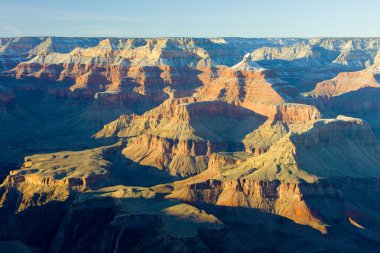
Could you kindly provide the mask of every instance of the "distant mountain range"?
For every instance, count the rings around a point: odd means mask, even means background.
[[[13,241],[0,245],[0,249],[14,246],[39,252],[378,252],[380,246],[380,38],[142,38],[89,38],[21,37],[0,39],[0,172],[3,182],[0,187],[0,241]]]

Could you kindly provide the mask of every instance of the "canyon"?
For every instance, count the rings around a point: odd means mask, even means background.
[[[380,38],[96,38],[20,37],[0,39],[0,242],[0,250],[14,248],[22,252],[312,252],[379,252],[380,246]]]

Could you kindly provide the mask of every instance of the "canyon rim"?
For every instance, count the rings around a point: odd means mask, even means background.
[[[95,252],[109,253],[134,252],[293,252],[380,252],[380,37],[358,36],[345,37],[273,36],[98,36],[90,35],[66,36],[62,25],[61,36],[16,34],[0,19],[0,252],[72,253]],[[48,15],[39,18],[68,25],[75,21],[75,28],[91,19],[106,24],[114,20],[145,28],[144,23],[168,22],[147,10],[143,20],[130,18],[82,13],[76,17],[73,9],[58,18]],[[186,18],[181,16],[178,22],[186,26]],[[94,1],[94,9],[101,9],[99,1]],[[29,19],[31,24],[40,22],[34,17]],[[226,20],[225,30],[234,21]],[[4,5],[2,12],[13,6]],[[23,19],[8,17],[13,22]],[[177,29],[169,22],[168,28]]]

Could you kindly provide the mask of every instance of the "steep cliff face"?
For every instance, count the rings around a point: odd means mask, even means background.
[[[196,183],[187,184],[181,188],[179,187],[168,197],[173,198],[179,198],[191,202],[204,202],[218,206],[224,206],[259,209],[265,212],[272,213],[291,219],[298,223],[310,226],[318,230],[322,233],[327,233],[326,225],[316,217],[313,216],[312,212],[308,207],[303,199],[303,196],[298,185],[282,183],[278,181],[264,182],[242,179],[229,181],[209,180]]]
[[[193,98],[186,99],[171,99],[165,102],[159,107],[140,116],[124,116],[111,123],[95,136],[103,137],[116,135],[120,137],[127,137],[138,136],[129,140],[127,147],[123,152],[126,157],[136,162],[169,171],[173,175],[189,176],[198,173],[206,168],[209,155],[216,152],[240,150],[244,148],[240,141],[244,136],[264,122],[265,118],[250,111],[221,101],[196,102]]]
[[[5,70],[9,70],[17,66],[18,63],[24,62],[31,58],[35,57],[37,55],[46,55],[50,53],[67,53],[73,50],[77,47],[86,47],[95,46],[100,40],[96,38],[82,38],[78,39],[72,38],[38,37],[20,37],[16,38],[0,39],[0,60],[2,64],[0,66],[2,71]]]
[[[33,212],[29,209],[21,211],[20,215],[11,214],[14,218],[6,228],[8,231],[12,231],[12,225],[23,226],[28,219],[33,218],[19,235],[32,247],[44,252],[68,252],[95,251],[114,252],[136,250],[151,251],[153,246],[155,252],[174,252],[179,249],[187,251],[208,252],[208,241],[201,237],[199,233],[206,233],[222,231],[224,226],[215,216],[193,206],[176,201],[161,200],[152,189],[140,187],[136,187],[114,186],[116,187],[103,188],[90,193],[81,193],[67,203],[58,205],[51,203],[38,207]],[[41,225],[37,222],[44,220],[49,222],[50,229],[43,229],[37,234],[32,230]],[[8,233],[8,238],[12,239],[13,235]],[[90,224],[92,229],[87,229]],[[60,209],[53,211],[55,207]]]
[[[48,39],[30,51],[29,60],[21,63],[11,71],[19,78],[33,77],[72,83],[71,90],[89,90],[93,92],[120,91],[127,88],[134,89],[135,92],[148,95],[161,90],[167,86],[177,91],[176,96],[190,95],[193,89],[202,84],[197,75],[204,70],[210,69],[213,65],[210,55],[215,56],[214,63],[233,64],[236,58],[242,54],[241,50],[235,49],[238,56],[230,55],[230,60],[220,51],[223,46],[229,49],[230,45],[212,42],[207,40],[185,39],[178,38],[170,39],[107,39],[100,41],[98,45],[91,47],[79,47],[67,52],[57,45],[61,50],[51,50],[53,43]],[[207,47],[207,51],[200,46]]]
[[[326,99],[337,96],[364,88],[371,87],[380,88],[380,84],[377,81],[373,72],[368,70],[362,70],[364,71],[339,73],[336,77],[330,80],[327,80],[317,84],[315,89],[305,95],[317,97],[321,97]]]
[[[380,175],[379,166],[380,162],[376,155],[380,147],[376,141],[371,130],[367,124],[361,120],[343,117],[333,120],[318,120],[308,131],[284,137],[270,147],[268,151],[263,154],[249,155],[239,155],[215,154],[210,157],[207,170],[193,177],[172,184],[174,190],[167,197],[199,204],[204,203],[220,206],[240,207],[256,209],[288,218],[297,223],[307,225],[325,234],[342,228],[350,230],[356,227],[362,227],[364,223],[368,226],[372,222],[378,223],[378,217],[373,212],[378,207],[370,201],[379,194],[378,179]],[[360,196],[370,189],[372,195],[363,200],[365,207],[360,205]],[[368,161],[365,157],[371,157]]]
[[[142,165],[152,166],[161,170],[167,171],[172,175],[185,177],[197,174],[206,169],[207,168],[208,158],[212,153],[224,151],[243,149],[243,145],[238,143],[223,141],[216,142],[212,141],[188,139],[177,139],[165,138],[153,135],[141,135],[129,141],[127,147],[123,150],[123,154],[128,158]]]
[[[380,105],[377,97],[380,92],[380,85],[378,76],[380,72],[379,65],[375,57],[375,63],[363,70],[354,72],[343,72],[338,74],[335,78],[318,83],[315,89],[303,94],[306,96],[318,98],[322,103],[324,107],[323,111],[332,111],[335,115],[342,114],[354,117],[359,117],[364,119],[370,123],[376,135],[379,136],[379,132],[378,109]]]
[[[344,117],[338,117],[338,119],[328,120],[318,120],[307,129],[285,135],[271,145],[267,152],[261,155],[250,158],[233,170],[233,174],[237,175],[243,175],[258,180],[272,180],[276,179],[288,181],[299,181],[314,182],[318,178],[343,177],[347,176],[355,178],[362,177],[377,177],[379,173],[378,166],[379,162],[376,153],[379,148],[379,145],[375,138],[371,129],[368,124],[361,120]],[[252,170],[247,176],[246,171]],[[368,160],[366,157],[372,157]]]
[[[349,139],[353,141],[358,142],[372,144],[376,143],[376,140],[373,134],[369,125],[364,120],[358,119],[342,116],[338,116],[337,119],[325,119],[316,121],[311,129],[305,133],[301,134],[298,140],[303,145],[308,145],[313,146],[313,145],[321,142],[324,143],[336,144],[340,143],[346,139]]]
[[[315,106],[300,104],[286,103],[276,107],[277,111],[275,115],[274,113],[274,120],[277,120],[289,125],[294,124],[306,124],[306,125],[314,122],[317,120],[322,118],[321,114]]]
[[[378,224],[378,216],[373,213],[378,202],[374,203],[369,203],[379,195],[378,182],[376,179],[359,180],[322,180],[314,184],[309,184],[305,183],[297,184],[288,183],[281,181],[257,181],[250,179],[238,179],[234,180],[222,179],[209,179],[204,181],[192,182],[188,180],[175,185],[175,190],[167,198],[181,199],[193,203],[208,203],[216,206],[248,208],[258,209],[264,212],[271,213],[290,219],[297,223],[309,226],[319,231],[323,234],[334,233],[334,231],[348,232],[357,229],[364,229],[364,225],[370,230],[376,230],[371,222]],[[372,193],[364,200],[360,200],[359,196],[363,196],[367,190]],[[240,222],[244,222],[246,217],[236,217],[235,219]],[[361,206],[360,202],[364,202],[364,206]]]
[[[161,102],[164,95],[163,89],[170,85],[174,89],[189,93],[193,89],[201,84],[197,77],[197,72],[196,68],[197,62],[208,55],[203,49],[196,46],[189,40],[150,39],[142,40],[124,39],[105,39],[92,46],[84,45],[68,51],[62,46],[47,39],[44,44],[38,45],[34,50],[30,51],[29,60],[18,64],[10,73],[18,78],[33,78],[69,83],[71,91],[78,96],[93,97],[95,93],[100,92],[124,93],[129,92],[154,97]],[[52,50],[53,44],[61,50]],[[182,85],[186,80],[186,86]],[[177,96],[182,92],[176,92]]]
[[[272,120],[280,117],[287,123],[291,123],[291,121],[304,120],[310,119],[319,116],[315,115],[306,115],[312,113],[313,108],[306,105],[298,105],[290,103],[298,100],[298,93],[297,89],[278,78],[277,74],[269,70],[264,69],[252,60],[251,54],[247,54],[240,63],[230,68],[219,69],[218,78],[205,85],[198,89],[194,96],[199,100],[220,100],[237,105],[242,106],[259,114],[263,115]],[[292,112],[296,113],[293,116],[289,116]],[[305,116],[300,115],[305,113]]]
[[[65,96],[74,92],[71,96],[92,98],[98,92],[103,104],[127,103],[131,101],[142,102],[144,97],[159,103],[168,97],[178,97],[191,96],[196,88],[204,84],[208,85],[216,79],[221,79],[208,88],[205,97],[225,97],[229,101],[244,101],[250,103],[255,100],[254,106],[264,101],[292,101],[288,96],[297,93],[292,87],[279,80],[276,75],[302,91],[312,90],[317,82],[332,78],[342,71],[360,70],[374,63],[379,47],[379,39],[232,39],[192,39],[188,38],[154,39],[106,39],[76,38],[19,38],[2,40],[1,60],[6,61],[7,57],[19,57],[17,66],[8,74],[27,79],[34,78],[59,82],[61,86],[71,87],[71,91],[65,90]],[[260,80],[260,75],[264,75],[268,82],[272,84],[275,93]],[[259,72],[250,77],[245,72],[255,69]],[[244,53],[253,52],[240,62]],[[236,70],[222,67],[218,65],[224,65]],[[238,81],[228,80],[236,77]],[[255,61],[260,64],[253,67]],[[237,74],[239,68],[244,71]],[[276,74],[269,70],[276,70]]]
[[[235,141],[244,136],[250,129],[254,129],[264,122],[264,117],[244,108],[232,105],[222,101],[208,101],[194,102],[198,100],[194,98],[184,98],[180,99],[170,99],[166,101],[158,107],[140,116],[134,115],[130,116],[124,115],[115,121],[104,127],[100,132],[96,134],[96,137],[106,137],[110,136],[129,137],[138,135],[144,133],[155,135],[165,138],[184,140],[188,139],[218,141],[224,140],[229,141]],[[247,123],[245,124],[235,125],[240,121]]]
[[[0,78],[0,156],[2,183],[0,187],[0,240],[21,241],[37,252],[284,252],[328,252],[337,249],[347,252],[371,252],[379,250],[378,238],[380,223],[379,210],[380,146],[377,138],[380,132],[379,94],[379,39],[250,39],[228,38],[205,39],[179,38],[128,39],[66,38],[19,38],[15,39],[0,39],[0,59],[2,72]]]
[[[179,38],[167,39],[110,39],[82,38],[19,38],[15,39],[1,39],[1,59],[4,63],[4,69],[10,69],[18,63],[24,62],[13,71],[21,76],[32,75],[54,79],[67,78],[75,82],[77,77],[79,82],[86,80],[86,75],[90,76],[93,80],[97,80],[103,85],[111,83],[119,83],[125,76],[125,72],[132,66],[169,66],[180,69],[185,66],[195,69],[204,69],[214,65],[221,65],[232,66],[238,63],[245,53],[252,52],[253,61],[260,61],[265,68],[273,69],[279,72],[281,78],[302,88],[301,84],[312,88],[310,81],[315,82],[334,77],[337,73],[343,70],[349,71],[362,69],[374,63],[374,59],[379,48],[379,40],[375,38],[363,39],[329,39],[325,38],[311,39],[240,39],[236,38],[202,39]],[[162,81],[170,80],[169,74],[163,74]],[[99,75],[95,73],[104,67],[103,73]],[[175,77],[175,71],[170,74]]]
[[[162,125],[169,123],[175,116],[179,120],[180,115],[177,107],[181,104],[191,103],[197,101],[193,98],[181,98],[179,99],[168,99],[161,104],[157,107],[141,115],[131,114],[133,115],[122,115],[116,120],[105,126],[100,132],[96,134],[96,137],[107,137],[111,136],[128,137],[135,136],[145,132],[145,131],[158,128]]]
[[[303,64],[307,65],[312,63],[322,65],[331,63],[331,62],[342,65],[350,65],[364,68],[373,62],[380,45],[380,40],[376,38],[360,39],[351,38],[343,39],[317,38],[312,38],[305,41],[301,41],[290,45],[285,45],[281,47],[263,47],[254,51],[253,56],[256,61],[271,61],[275,60],[286,61],[292,61],[301,65]],[[297,60],[301,60],[298,63]]]
[[[130,141],[127,147],[123,150],[123,154],[128,158],[140,164],[154,167],[159,169],[168,171],[171,175],[187,176],[199,173],[206,168],[207,160],[206,153],[207,155],[207,142],[188,140],[180,140],[166,139],[156,136],[146,135],[142,135]]]
[[[252,60],[251,53],[244,56],[242,61],[230,68],[221,68],[218,72],[218,78],[200,88],[196,95],[196,96],[206,100],[211,100],[220,99],[230,103],[241,104],[252,102],[259,103],[281,103],[290,100],[289,96],[295,95],[297,92],[295,88],[288,85],[276,76],[276,73],[265,69]]]
[[[343,39],[316,38],[290,45],[282,46],[259,48],[252,52],[253,60],[258,62],[262,66],[279,72],[282,79],[295,86],[302,91],[308,91],[313,89],[317,83],[335,77],[339,72],[348,71],[355,71],[364,69],[374,63],[374,59],[379,48],[379,39],[349,39],[351,38]]]
[[[0,41],[0,56],[1,54],[0,60],[1,64],[0,65],[1,71],[12,69],[14,67],[19,63],[25,60],[28,56],[28,52],[38,45],[42,40],[38,38],[11,38],[5,39],[1,38]]]

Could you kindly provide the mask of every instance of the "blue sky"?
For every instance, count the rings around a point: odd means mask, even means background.
[[[224,36],[249,37],[317,37],[322,36],[345,37],[380,37],[380,0],[226,0],[123,0],[32,0],[1,0],[0,7],[0,37],[25,36],[91,36],[114,37],[164,37],[168,36],[205,37],[220,37]]]

